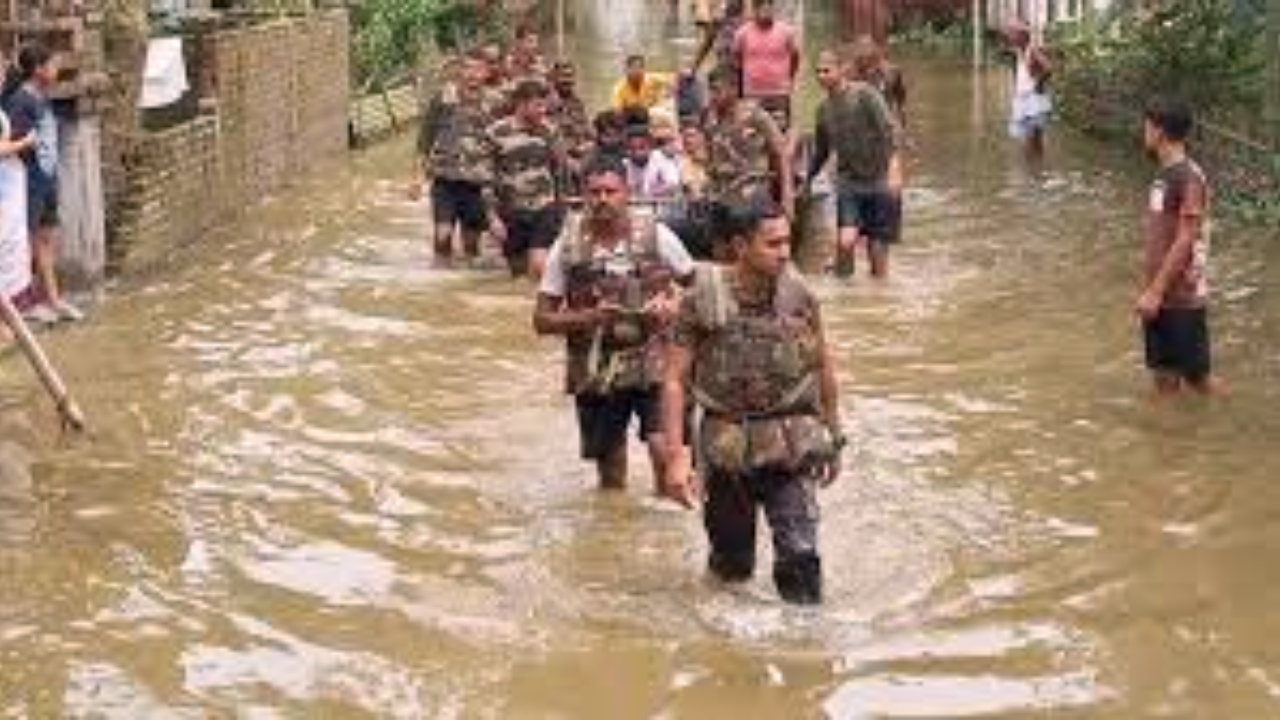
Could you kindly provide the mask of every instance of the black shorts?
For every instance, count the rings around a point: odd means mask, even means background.
[[[558,206],[552,205],[539,210],[516,210],[504,214],[502,219],[507,231],[507,235],[504,247],[504,256],[509,258],[527,255],[530,250],[540,249],[545,250],[550,248],[559,236],[563,225],[564,211]]]
[[[753,98],[757,103],[774,121],[780,131],[786,133],[790,129],[792,120],[791,101],[788,96],[768,96]]]
[[[856,228],[871,240],[883,243],[892,243],[897,239],[896,226],[900,224],[901,207],[894,195],[885,190],[862,191],[850,190],[839,190],[837,204],[839,228]]]
[[[1210,338],[1207,323],[1207,313],[1205,308],[1162,308],[1155,318],[1144,322],[1143,329],[1146,360],[1147,367],[1153,371],[1175,375],[1193,383],[1198,383],[1207,379],[1211,372]]]
[[[600,460],[626,442],[626,433],[633,415],[639,419],[640,426],[638,436],[642,441],[658,432],[661,426],[659,406],[659,391],[655,388],[647,390],[625,390],[602,396],[585,394],[575,396],[579,429],[581,457],[586,460]]]
[[[29,229],[33,231],[43,228],[54,227],[58,226],[60,221],[58,189],[56,180],[30,179],[28,183],[28,219]]]
[[[466,230],[476,232],[482,232],[488,228],[488,219],[481,185],[461,180],[437,179],[432,182],[431,197],[434,221],[438,225],[452,226],[456,223]]]

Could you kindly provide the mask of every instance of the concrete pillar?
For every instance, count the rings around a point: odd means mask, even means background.
[[[69,290],[86,290],[97,286],[105,275],[106,247],[101,155],[101,124],[99,114],[86,114],[59,122],[60,158],[59,177],[59,204],[61,244],[59,269]]]

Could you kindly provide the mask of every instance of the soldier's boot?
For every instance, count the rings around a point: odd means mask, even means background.
[[[822,602],[822,582],[821,559],[816,554],[802,554],[780,559],[776,562],[773,575],[776,587],[783,600],[789,603],[801,605],[816,605]]]

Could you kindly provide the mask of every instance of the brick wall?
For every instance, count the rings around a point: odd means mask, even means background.
[[[216,108],[211,114],[142,138],[130,161],[128,191],[122,202],[119,225],[112,241],[112,255],[118,267],[127,271],[152,264],[172,249],[200,238],[217,224],[233,219],[247,206],[287,185],[293,177],[310,172],[323,162],[346,152],[348,140],[349,74],[348,26],[345,12],[337,11],[309,17],[274,20],[246,28],[213,31],[197,40],[204,75],[198,83]]]

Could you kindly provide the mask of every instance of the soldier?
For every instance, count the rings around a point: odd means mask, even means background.
[[[665,473],[665,441],[659,423],[657,384],[660,380],[661,338],[678,305],[678,282],[688,282],[695,266],[677,237],[647,214],[629,210],[625,170],[617,160],[603,155],[586,168],[588,202],[585,217],[573,216],[549,254],[532,323],[539,334],[566,337],[566,391],[575,397],[582,458],[596,463],[601,488],[625,488],[627,469],[626,433],[633,415],[639,419],[641,438],[647,441],[657,489]]]
[[[529,80],[517,86],[513,95],[514,113],[491,126],[487,129],[485,146],[489,169],[494,180],[488,201],[491,209],[490,232],[501,244],[513,276],[527,273],[535,280],[540,277],[548,249],[559,235],[563,219],[563,211],[557,197],[557,178],[564,169],[564,155],[546,116],[546,87],[540,82]]]
[[[790,265],[790,224],[778,207],[755,204],[733,209],[730,233],[734,260],[731,266],[710,265],[700,269],[694,288],[683,299],[668,352],[661,397],[669,453],[682,448],[686,387],[704,413],[696,442],[699,470],[705,481],[704,521],[710,544],[709,568],[716,577],[730,582],[747,580],[754,572],[758,507],[762,507],[773,533],[775,585],[785,602],[814,605],[822,599],[821,561],[818,550],[816,484],[829,484],[838,477],[844,438],[840,428],[837,386],[816,300]],[[672,463],[662,492],[690,508],[696,497],[686,466]]]
[[[735,79],[728,68],[718,67],[710,75],[711,104],[705,116],[705,127],[709,145],[707,197],[710,202],[735,203],[773,199],[790,215],[794,206],[794,180],[785,139],[773,119],[756,104],[738,99]]]
[[[566,198],[575,198],[581,195],[582,189],[581,171],[595,148],[595,133],[584,103],[577,92],[574,66],[569,62],[561,59],[552,66],[553,93],[550,100],[549,116],[560,137],[566,153],[568,166],[562,180],[561,195]]]
[[[820,55],[817,67],[820,82],[827,94],[817,111],[814,146],[808,171],[809,182],[820,172],[833,150],[837,157],[838,230],[835,270],[841,276],[853,275],[857,248],[865,246],[873,277],[883,278],[888,274],[889,248],[895,238],[896,216],[901,206],[894,200],[901,194],[901,171],[897,148],[897,135],[891,112],[880,93],[864,80],[878,62],[878,50],[872,45],[859,48],[855,56],[852,83],[835,52],[825,51]]]
[[[411,200],[420,200],[426,178],[431,177],[431,199],[434,223],[434,257],[437,265],[448,266],[452,260],[454,228],[458,227],[466,257],[473,262],[479,258],[481,235],[489,224],[484,199],[484,190],[492,181],[485,155],[484,129],[492,123],[495,110],[494,97],[483,88],[487,69],[483,56],[473,52],[463,59],[458,85],[446,84],[430,103],[424,115],[419,137],[417,171],[409,189]]]
[[[527,80],[548,81],[547,65],[542,57],[540,49],[540,38],[536,30],[529,26],[522,25],[516,29],[514,42],[509,57],[508,68],[509,74],[513,87]]]

